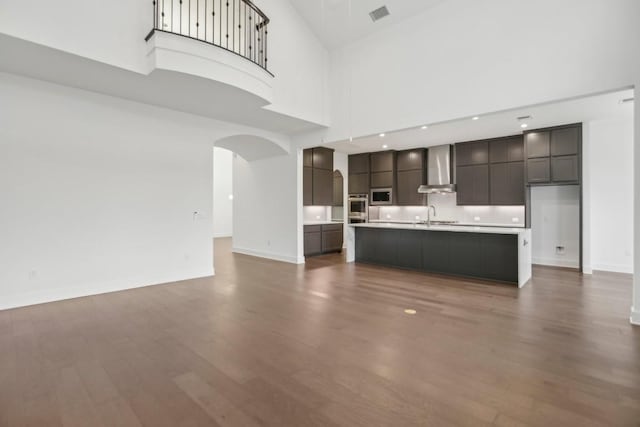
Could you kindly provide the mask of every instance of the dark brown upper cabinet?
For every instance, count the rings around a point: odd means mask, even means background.
[[[353,174],[370,173],[370,153],[362,153],[360,154],[349,155],[348,162],[349,174]]]
[[[527,158],[533,158],[548,157],[550,153],[550,133],[543,131],[541,132],[528,132],[525,137],[525,142],[527,154]]]
[[[313,198],[312,205],[317,206],[331,206],[333,203],[333,170],[313,168]]]
[[[497,139],[489,141],[489,155],[490,163],[498,163],[522,161],[524,160],[524,143],[523,136],[519,136]]]
[[[579,179],[579,174],[578,155],[569,155],[567,156],[559,156],[551,158],[551,180],[556,183],[567,182],[577,182]]]
[[[418,187],[424,183],[424,171],[419,169],[414,170],[399,170],[397,173],[396,205],[407,206],[421,206],[426,204],[426,194],[422,194],[418,193]]]
[[[370,172],[374,173],[379,172],[393,172],[395,169],[395,152],[391,151],[386,151],[382,152],[374,152],[370,154]]]
[[[489,205],[490,201],[489,196],[489,167],[487,163],[482,165],[458,165],[456,169],[457,177],[457,189],[456,196],[458,205]]]
[[[525,196],[524,175],[524,141],[521,135],[479,141],[456,144],[456,161],[457,201],[458,205],[523,205]]]
[[[333,154],[334,150],[324,147],[317,147],[312,149],[312,157],[313,155],[312,164],[313,168],[318,169],[330,170],[333,171]]]
[[[418,206],[425,205],[427,200],[426,195],[416,192],[419,186],[426,183],[426,149],[419,148],[415,149],[405,150],[397,152],[396,160],[397,170],[396,188],[395,195],[397,205],[408,206]]]
[[[525,133],[525,147],[527,160],[526,165],[526,171],[527,183],[531,185],[562,184],[578,184],[581,178],[580,164],[581,160],[581,124],[577,124],[533,131]]]
[[[370,187],[370,153],[362,153],[360,154],[349,155],[348,160],[348,190],[349,194],[368,194]]]
[[[549,158],[536,158],[527,160],[527,182],[531,184],[538,183],[549,183],[551,175],[550,172],[550,162]]]
[[[348,188],[349,194],[359,194],[368,195],[370,187],[370,173],[359,173],[357,174],[349,174]]]
[[[397,152],[397,171],[418,170],[424,170],[426,163],[426,149],[419,148],[415,149],[405,150]]]
[[[489,145],[488,141],[478,141],[476,142],[468,142],[456,144],[456,164],[460,166],[487,164],[489,160]]]
[[[308,206],[313,205],[313,168],[305,166],[303,168],[303,205]]]
[[[303,150],[303,166],[306,167],[313,167],[313,149],[307,149]]]
[[[306,206],[310,205],[329,206],[333,204],[333,150],[325,147],[318,147],[310,149],[303,150],[303,204]]]
[[[396,151],[385,151],[381,152],[374,152],[370,154],[370,169],[371,173],[370,180],[370,189],[381,188],[391,188],[395,191],[395,185],[396,155]]]
[[[576,127],[572,127],[568,128],[564,128],[550,131],[550,148],[551,156],[557,156],[574,155],[578,154],[579,138],[579,129]]]
[[[525,205],[524,161],[515,162],[495,163],[490,165],[490,175],[489,179],[490,185],[490,199],[491,205]]]

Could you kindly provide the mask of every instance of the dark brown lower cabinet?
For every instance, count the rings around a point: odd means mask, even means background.
[[[311,225],[309,226],[304,226],[304,256],[308,256],[317,255],[322,253],[322,240],[321,225]]]
[[[343,224],[327,224],[322,226],[322,253],[336,252],[340,252],[342,250],[343,240]]]
[[[342,250],[343,240],[343,224],[339,223],[334,224],[312,225],[304,225],[304,256],[310,256],[333,252],[339,252]]]
[[[490,200],[492,205],[524,205],[525,201],[524,170],[524,162],[509,162],[507,163],[495,163],[490,165]]]

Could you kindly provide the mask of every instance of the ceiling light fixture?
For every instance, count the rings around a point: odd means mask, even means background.
[[[385,133],[380,133],[379,136],[380,137],[382,138],[385,137]]]
[[[474,120],[479,120],[479,116],[475,116],[471,119],[473,120],[476,121]]]
[[[387,149],[388,147],[389,146],[385,144],[383,145],[382,146],[383,149]]]
[[[423,130],[427,129],[429,127],[425,125],[424,125],[420,128]]]
[[[519,126],[524,129],[525,127],[526,129],[528,125],[525,123],[523,123]]]

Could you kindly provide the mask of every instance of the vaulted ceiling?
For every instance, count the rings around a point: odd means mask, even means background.
[[[332,49],[345,45],[382,29],[393,25],[407,18],[425,11],[436,6],[445,0],[291,0],[292,4],[327,48]],[[373,23],[368,13],[382,6],[386,6],[391,14]]]

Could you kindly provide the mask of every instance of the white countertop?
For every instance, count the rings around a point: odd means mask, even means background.
[[[344,221],[339,221],[325,220],[323,221],[306,221],[302,224],[305,225],[319,225],[338,224],[344,224]]]
[[[428,226],[425,224],[399,223],[377,222],[365,223],[349,224],[349,226],[354,227],[376,228],[391,229],[421,230],[432,231],[466,232],[473,233],[504,234],[509,234],[518,235],[525,232],[527,229],[520,227],[513,227],[509,228],[505,227],[488,227],[484,226],[454,225],[434,225]]]

